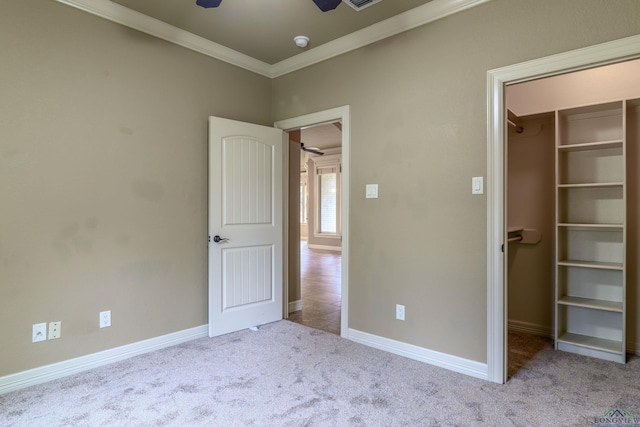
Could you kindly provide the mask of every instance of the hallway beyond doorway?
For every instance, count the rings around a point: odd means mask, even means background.
[[[341,315],[341,252],[309,249],[306,241],[300,241],[300,258],[302,309],[289,315],[289,320],[303,325],[340,335]]]

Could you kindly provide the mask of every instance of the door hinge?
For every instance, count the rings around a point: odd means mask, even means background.
[[[501,246],[501,252],[504,253],[505,251],[505,249],[504,251],[505,247],[503,243]]]

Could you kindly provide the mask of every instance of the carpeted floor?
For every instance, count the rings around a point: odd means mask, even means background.
[[[246,330],[213,339],[201,339],[4,395],[0,396],[0,426],[20,426],[412,426],[569,426],[600,425],[598,419],[610,409],[619,408],[625,414],[640,414],[640,358],[634,357],[625,365],[554,351],[548,342],[537,339],[531,355],[525,351],[513,356],[512,377],[506,385],[494,384],[360,345],[331,334],[286,321],[263,326],[256,332]]]

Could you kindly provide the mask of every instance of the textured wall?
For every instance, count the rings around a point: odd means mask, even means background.
[[[509,127],[508,139],[507,208],[507,224],[511,226],[522,226],[526,229],[537,230],[540,234],[540,240],[536,245],[516,243],[509,243],[507,268],[508,272],[508,319],[514,326],[532,330],[551,336],[553,329],[554,296],[555,176],[555,136],[554,117],[551,112],[544,116],[522,117],[519,122],[525,129],[519,134]]]
[[[4,0],[0,17],[0,275],[0,376],[201,325],[207,324],[207,116],[212,115],[270,125],[271,83],[268,79],[60,4],[44,0]],[[31,344],[31,324],[62,320],[62,339]],[[112,310],[112,327],[98,330],[98,312]]]
[[[373,334],[485,363],[486,359],[487,290],[486,275],[486,197],[471,194],[471,176],[486,176],[486,74],[488,70],[640,33],[640,2],[633,0],[610,2],[598,0],[496,0],[279,78],[274,80],[274,119],[281,119],[344,105],[351,104],[351,194],[349,290],[349,327]],[[364,199],[366,183],[379,183],[380,199]],[[406,304],[406,322],[395,321],[395,303]]]
[[[262,124],[347,104],[352,106],[350,315],[349,327],[477,361],[486,361],[486,198],[470,195],[470,177],[486,175],[486,70],[639,33],[640,2],[588,0],[496,0],[272,81],[49,0],[4,0],[0,16],[0,198],[0,325],[4,344],[0,346],[0,376],[204,324],[207,320],[206,250],[207,180],[206,116],[213,115]],[[61,320],[63,339],[31,344],[31,324]],[[113,327],[98,330],[97,312],[112,309]],[[364,184],[380,183],[380,200],[364,200]],[[406,304],[407,321],[394,321],[394,303]]]

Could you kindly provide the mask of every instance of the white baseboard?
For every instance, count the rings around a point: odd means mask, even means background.
[[[336,251],[340,252],[342,251],[342,247],[340,246],[320,245],[308,243],[308,245],[307,243],[309,249],[324,250]]]
[[[199,338],[208,337],[208,324],[196,327],[115,348],[44,366],[5,376],[0,378],[0,395],[6,393],[74,374],[150,352],[176,345]]]
[[[297,301],[293,301],[289,302],[288,307],[288,313],[292,313],[296,311],[302,310],[302,300],[295,300]]]
[[[349,329],[348,339],[375,348],[433,365],[480,379],[488,380],[488,368],[487,364],[458,357],[390,339],[374,335],[353,329]]]
[[[510,331],[519,332],[532,335],[553,339],[553,332],[552,328],[542,326],[532,323],[514,320],[508,320],[508,330]]]

